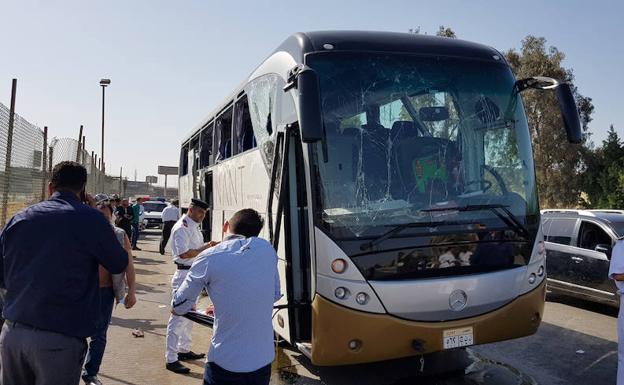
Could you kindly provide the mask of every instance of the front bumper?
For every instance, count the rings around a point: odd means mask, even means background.
[[[546,280],[533,290],[517,298],[500,308],[485,314],[460,320],[441,322],[420,322],[404,320],[387,314],[378,314],[366,313],[340,306],[316,294],[312,307],[312,361],[315,365],[326,366],[354,364],[379,361],[442,351],[443,330],[469,326],[473,327],[475,344],[482,344],[511,339],[534,334],[537,330],[543,314],[546,290]],[[360,340],[360,347],[354,350],[349,349],[349,341]]]

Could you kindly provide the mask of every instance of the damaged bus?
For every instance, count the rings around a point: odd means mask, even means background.
[[[386,360],[511,339],[535,333],[542,319],[545,297],[545,256],[529,129],[520,93],[528,89],[554,93],[560,105],[563,126],[571,143],[581,141],[580,124],[570,85],[544,76],[516,80],[503,55],[493,48],[455,39],[399,33],[331,31],[294,34],[286,40],[182,142],[179,185],[181,206],[188,207],[191,197],[200,197],[211,205],[203,227],[206,239],[221,239],[222,222],[239,209],[251,206],[267,218],[263,235],[277,248],[284,296],[275,306],[274,331],[310,358],[315,365],[340,365]]]

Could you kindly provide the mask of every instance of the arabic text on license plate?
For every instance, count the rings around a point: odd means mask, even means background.
[[[444,330],[443,335],[443,348],[448,349],[469,346],[474,344],[473,331],[473,327],[463,327],[465,328],[452,329]]]

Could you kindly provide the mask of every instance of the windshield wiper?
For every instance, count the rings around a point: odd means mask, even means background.
[[[455,207],[436,208],[419,210],[421,212],[426,212],[430,213],[434,212],[453,211],[467,212],[472,211],[490,211],[493,213],[511,229],[515,231],[519,235],[525,238],[528,238],[529,232],[525,226],[521,222],[508,208],[508,206],[499,204],[483,204],[481,205],[470,205]]]
[[[449,226],[472,225],[483,225],[472,221],[439,221],[435,222],[431,221],[425,222],[413,222],[401,224],[395,226],[391,229],[378,237],[368,242],[361,245],[360,248],[363,251],[370,250],[376,245],[393,236],[408,228],[436,228],[442,226]]]
[[[507,227],[511,229],[517,234],[528,239],[529,232],[516,216],[508,210],[508,206],[497,204],[485,204],[483,205],[472,205],[453,207],[437,208],[418,210],[421,212],[429,213],[449,211],[459,211],[463,212],[478,211],[490,211],[496,215]],[[477,225],[485,227],[483,224],[470,220],[465,220],[461,221],[440,221],[412,222],[397,225],[385,233],[374,239],[361,245],[360,248],[363,251],[370,250],[376,245],[408,228],[434,228],[442,226]]]

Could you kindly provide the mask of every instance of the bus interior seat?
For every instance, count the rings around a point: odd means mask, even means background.
[[[346,150],[352,148],[354,141],[356,141],[358,129],[354,128],[344,129],[339,133],[338,123],[326,122],[326,141],[329,153],[333,160],[328,163],[320,162],[320,167],[325,168],[325,183],[339,186],[333,191],[340,191],[342,196],[337,196],[327,197],[338,205],[343,204],[350,201],[353,197],[355,189],[353,181],[355,173],[354,157],[352,153]]]
[[[403,141],[412,138],[417,137],[419,133],[413,121],[395,121],[390,131],[390,137],[391,143],[394,149]],[[397,161],[397,156],[392,156],[391,160],[393,165],[391,172],[392,196],[396,195],[398,198],[403,196],[406,189],[406,183],[403,179],[403,174],[399,171],[400,167]]]
[[[418,136],[419,132],[418,128],[419,124],[412,121],[395,121],[392,126],[390,133],[390,137],[393,142],[400,140],[411,138]]]
[[[354,155],[359,157],[360,144],[361,142],[362,159],[361,165],[362,169],[364,183],[367,194],[367,199],[372,201],[383,199],[386,195],[388,180],[388,170],[389,164],[388,150],[389,130],[382,125],[377,123],[362,125],[361,136],[361,141],[356,144],[356,151],[354,151]]]

